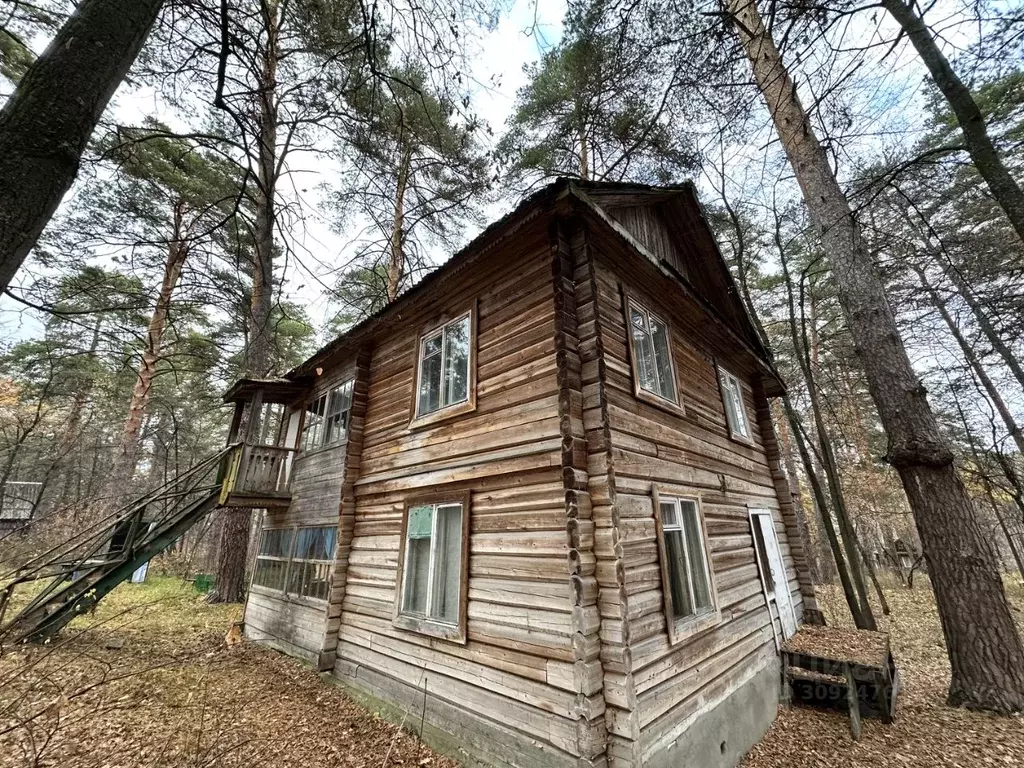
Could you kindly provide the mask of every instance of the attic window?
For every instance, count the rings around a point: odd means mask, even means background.
[[[726,417],[730,432],[732,437],[747,440],[751,440],[751,433],[743,398],[742,388],[739,379],[734,375],[723,369],[719,369],[720,382]]]
[[[421,336],[419,346],[416,414],[417,418],[457,405],[470,402],[471,396],[472,324],[471,313],[467,313]]]
[[[631,299],[627,302],[634,374],[638,388],[674,404],[678,403],[671,351],[670,333],[668,324],[655,314]]]

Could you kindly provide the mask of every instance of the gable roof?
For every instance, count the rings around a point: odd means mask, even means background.
[[[396,318],[430,291],[439,289],[482,256],[509,239],[515,232],[542,215],[553,213],[555,201],[566,197],[581,205],[621,236],[634,249],[664,271],[668,271],[711,314],[721,321],[734,337],[759,359],[767,373],[778,381],[767,352],[758,336],[691,183],[666,186],[576,180],[562,177],[523,199],[515,209],[489,226],[444,264],[388,305],[328,343],[285,376],[290,379],[309,375],[317,365],[338,354],[355,349],[384,324]],[[681,264],[656,255],[625,226],[615,219],[616,209],[656,206],[684,260],[695,267],[683,275]]]

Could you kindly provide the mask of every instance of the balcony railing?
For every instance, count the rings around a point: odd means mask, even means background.
[[[291,497],[289,486],[295,449],[277,446],[237,444],[226,457],[220,500],[222,506],[287,506]]]

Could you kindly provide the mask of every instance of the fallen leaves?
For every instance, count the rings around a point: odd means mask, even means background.
[[[747,755],[742,768],[876,768],[880,766],[913,766],[917,768],[1004,768],[1024,765],[1024,717],[1005,717],[945,707],[950,672],[934,600],[926,579],[922,579],[913,591],[895,585],[885,591],[892,608],[892,615],[883,621],[902,680],[895,722],[889,726],[876,719],[864,719],[861,741],[855,743],[849,735],[849,721],[845,712],[823,711],[802,707],[780,708],[779,716],[760,743]],[[840,591],[832,587],[817,587],[830,624],[841,629],[847,624]],[[1024,588],[1014,583],[1006,587],[1019,621],[1024,603]],[[806,641],[825,641],[824,635]],[[870,649],[857,647],[857,654]]]

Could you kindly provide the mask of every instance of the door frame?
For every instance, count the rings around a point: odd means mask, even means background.
[[[771,615],[771,604],[775,603],[775,611],[779,619],[779,634],[783,642],[794,634],[798,628],[796,613],[786,577],[785,569],[774,521],[773,511],[766,508],[749,508],[748,514],[755,556],[762,587],[773,628],[773,637],[775,634],[774,619]],[[771,573],[771,562],[763,563],[754,532],[754,525],[759,526],[765,545],[765,554],[769,561],[773,558],[769,548],[774,548],[781,571],[781,581],[773,576],[774,590],[769,590],[765,577],[765,573]],[[787,623],[783,613],[785,609],[787,612],[793,632],[787,633]],[[780,604],[779,597],[780,587],[785,597],[785,608]],[[770,523],[766,526],[762,526],[759,518],[767,518]],[[776,638],[777,645],[781,642]]]

